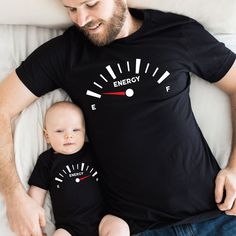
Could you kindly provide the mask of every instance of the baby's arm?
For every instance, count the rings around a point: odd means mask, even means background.
[[[31,185],[28,191],[28,194],[41,206],[45,205],[44,204],[45,199],[47,191],[43,189],[32,185],[32,187]],[[66,230],[62,229],[58,229],[54,232],[53,236],[71,236],[71,234],[69,234]],[[43,236],[47,236],[44,232],[43,235]],[[46,222],[45,223],[46,225]]]
[[[102,219],[99,225],[99,236],[130,236],[130,232],[128,224],[122,219],[116,216],[112,215],[105,215]]]
[[[44,204],[45,199],[47,191],[43,189],[32,185],[32,187],[31,185],[28,191],[28,193],[31,197],[32,198],[41,206],[45,205]],[[40,222],[41,227],[42,226],[46,226],[46,223],[45,216],[43,216],[44,222]],[[43,236],[46,236],[45,232],[44,234],[43,232]]]
[[[45,199],[47,191],[43,189],[32,185],[32,187],[31,185],[28,191],[28,194],[41,206],[45,205],[44,204]]]

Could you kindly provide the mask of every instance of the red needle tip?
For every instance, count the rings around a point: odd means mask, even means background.
[[[85,179],[91,176],[89,175],[87,176],[82,177],[81,176],[80,181]]]
[[[102,94],[112,95],[125,96],[126,95],[125,92],[121,92],[123,91],[119,92],[106,92]]]

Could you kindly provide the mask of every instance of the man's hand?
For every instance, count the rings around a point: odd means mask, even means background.
[[[216,178],[215,197],[216,202],[218,207],[221,211],[226,211],[224,212],[228,215],[235,215],[236,217],[236,205],[235,201],[236,197],[236,170],[232,168],[226,167],[225,169],[221,170],[218,174]]]
[[[43,236],[41,227],[45,227],[46,224],[45,217],[44,209],[40,206],[21,188],[17,190],[16,190],[5,198],[6,200],[7,210],[7,214],[10,226],[13,232],[14,232],[19,236]]]

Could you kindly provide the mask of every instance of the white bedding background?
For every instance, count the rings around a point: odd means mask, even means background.
[[[200,79],[193,75],[190,94],[193,109],[198,123],[214,154],[221,167],[225,166],[230,153],[232,131],[229,102],[227,96],[221,91],[212,85]],[[68,100],[68,97],[63,90],[55,90],[39,99],[20,114],[15,123],[14,142],[17,170],[24,186],[28,189],[27,181],[39,154],[47,148],[46,142],[43,138],[42,125],[43,127],[43,119],[46,109],[53,103],[60,100]],[[46,41],[62,33],[62,31],[53,29],[22,25],[5,25],[0,25],[0,80],[6,77],[13,69],[17,67],[24,58],[37,47]],[[236,30],[231,31],[236,24],[232,24],[232,20],[224,27],[215,27],[214,33],[219,32],[215,36],[235,52],[236,52]],[[7,222],[5,206],[3,200],[0,195],[0,236],[15,236],[10,230]],[[46,232],[50,236],[54,228],[50,200],[47,195],[46,206],[47,223]],[[178,7],[172,0],[168,0],[170,4],[172,2],[174,8]],[[228,17],[230,7],[223,16]],[[209,17],[212,13],[204,8],[204,13],[209,12]],[[150,7],[152,2],[147,0],[146,5],[150,3]],[[235,0],[233,0],[232,7],[235,7]],[[130,0],[131,4],[135,3],[135,0]],[[0,13],[0,23],[3,16]],[[227,0],[223,3],[229,2],[230,4],[231,0]],[[175,0],[183,3],[183,0]],[[164,7],[168,5],[167,1],[164,1],[166,5]],[[226,34],[228,28],[230,34]],[[42,4],[48,0],[41,1]],[[210,4],[214,0],[209,0]],[[141,6],[144,1],[140,1]],[[217,19],[216,15],[212,19]],[[11,0],[6,3],[10,4]]]
[[[63,90],[57,90],[47,94],[39,99],[21,113],[19,117],[15,121],[14,143],[15,157],[17,170],[22,182],[26,189],[28,188],[27,182],[38,155],[43,151],[47,149],[47,145],[43,137],[42,126],[43,128],[43,118],[46,110],[51,104],[61,100],[69,100],[67,95]],[[36,48],[53,37],[62,34],[62,30],[51,29],[32,26],[4,25],[0,25],[0,80],[4,78],[15,68]],[[6,216],[6,209],[2,198],[0,194],[0,236],[16,236],[9,228]],[[46,210],[47,226],[46,231],[49,236],[53,234],[54,226],[52,223],[51,206],[49,196],[47,195],[45,206]]]

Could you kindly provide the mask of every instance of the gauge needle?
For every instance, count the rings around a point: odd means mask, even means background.
[[[87,176],[81,177],[80,180],[81,181],[91,176],[89,175]]]
[[[134,94],[134,90],[132,89],[127,89],[126,91],[112,92],[105,92],[102,94],[108,95],[112,95],[123,96],[132,97]]]
[[[78,183],[83,180],[91,176],[89,174],[88,176],[84,176],[80,178],[76,178],[75,181],[77,183]]]
[[[112,95],[115,95],[122,96],[126,95],[125,92],[106,92],[102,94]]]

